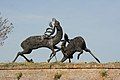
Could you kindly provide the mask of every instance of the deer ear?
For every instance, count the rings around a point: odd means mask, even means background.
[[[65,33],[64,35],[64,39],[69,43],[68,35]]]

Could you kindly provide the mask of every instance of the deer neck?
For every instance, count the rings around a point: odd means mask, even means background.
[[[54,45],[58,44],[61,40],[63,35],[63,31],[61,26],[57,26],[56,28],[57,30],[56,34],[53,38],[53,43]]]

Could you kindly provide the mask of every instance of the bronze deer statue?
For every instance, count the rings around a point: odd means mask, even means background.
[[[61,40],[63,35],[63,31],[59,21],[58,21],[54,18],[53,17],[51,24],[52,22],[51,26],[52,24],[52,27],[56,28],[56,30],[57,30],[55,35],[53,37],[49,37],[49,38],[44,37],[44,35],[36,36],[31,36],[29,37],[21,43],[21,48],[22,46],[23,50],[22,52],[18,52],[17,55],[13,61],[14,62],[15,62],[19,55],[25,58],[27,62],[32,62],[32,59],[30,60],[23,55],[26,54],[30,54],[32,51],[33,50],[43,47],[44,47],[48,48],[52,50],[52,54],[51,52],[49,59],[46,61],[50,62],[50,60],[57,54],[55,53],[61,49],[56,46]],[[58,49],[56,52],[55,49]],[[53,34],[52,32],[51,34]]]
[[[77,57],[78,60],[79,58],[79,57],[83,52],[83,50],[90,53],[96,60],[100,63],[99,59],[95,57],[92,53],[86,46],[85,40],[80,36],[78,36],[70,40],[69,38],[68,40],[68,36],[66,33],[64,36],[64,39],[61,46],[61,50],[64,56],[61,61],[62,62],[63,62],[67,59],[69,59],[69,64],[71,61],[70,59],[73,58],[73,54],[76,52],[80,52]],[[68,44],[66,47],[66,42],[68,42]]]

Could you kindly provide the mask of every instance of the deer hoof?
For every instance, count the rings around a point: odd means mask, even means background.
[[[48,59],[47,61],[49,64],[50,60],[50,59]]]
[[[28,62],[34,63],[33,59],[29,59],[31,60]]]

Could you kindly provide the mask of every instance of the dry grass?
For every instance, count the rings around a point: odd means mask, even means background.
[[[7,70],[12,69],[120,69],[120,62],[112,62],[100,64],[95,62],[85,63],[87,62],[77,63],[65,63],[55,62],[49,63],[45,62],[37,63],[32,63],[24,62],[22,63],[0,63],[0,70],[4,70],[9,69]]]

